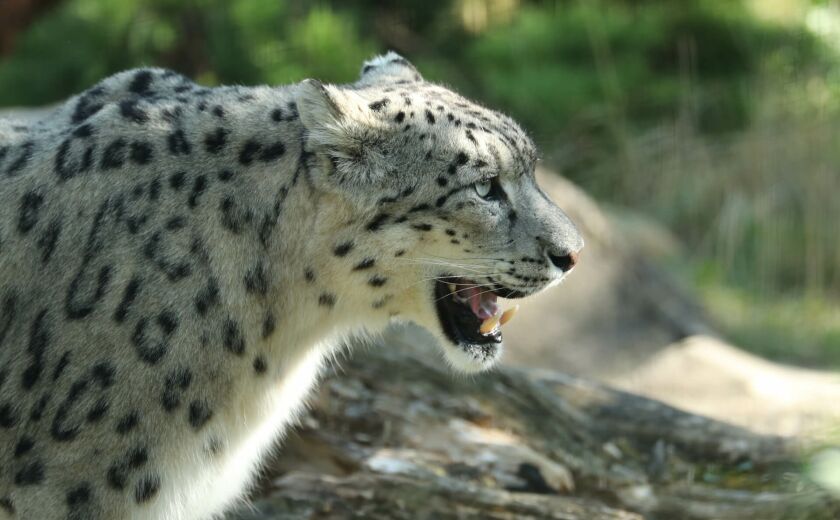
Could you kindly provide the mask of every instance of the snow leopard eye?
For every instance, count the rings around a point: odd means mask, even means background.
[[[473,186],[475,191],[478,196],[485,200],[497,200],[503,198],[504,193],[497,177],[492,177],[494,178],[487,179],[477,182]]]
[[[475,191],[480,197],[485,198],[490,194],[492,188],[492,184],[490,180],[486,180],[484,181],[478,182],[474,184]]]

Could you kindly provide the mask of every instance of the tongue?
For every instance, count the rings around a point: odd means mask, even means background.
[[[478,287],[472,287],[468,289],[466,297],[469,301],[471,309],[476,316],[481,320],[485,320],[493,316],[497,313],[498,309],[496,302],[496,295],[489,291],[483,291]]]

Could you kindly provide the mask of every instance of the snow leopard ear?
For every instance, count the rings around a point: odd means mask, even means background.
[[[354,90],[326,84],[310,79],[302,82],[299,86],[297,101],[300,118],[307,131],[307,147],[312,151],[318,151],[329,157],[331,162],[330,177],[341,184],[354,184],[365,186],[382,178],[389,170],[388,152],[385,143],[391,133],[383,120],[375,115],[376,111],[371,107],[371,103]]]
[[[410,83],[424,80],[415,67],[407,59],[392,51],[383,55],[377,56],[365,62],[362,67],[359,79],[355,85],[362,86],[366,86],[381,83]]]

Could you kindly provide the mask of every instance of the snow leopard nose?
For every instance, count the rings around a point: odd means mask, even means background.
[[[564,273],[570,271],[578,262],[579,252],[570,252],[563,254],[553,254],[549,253],[548,256],[550,262]]]

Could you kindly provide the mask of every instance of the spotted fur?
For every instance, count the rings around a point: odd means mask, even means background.
[[[414,320],[438,336],[448,360],[462,370],[480,370],[496,361],[482,352],[465,352],[442,336],[434,310],[432,278],[446,274],[473,276],[529,295],[562,276],[550,258],[578,250],[582,244],[573,226],[537,187],[532,176],[536,154],[529,137],[509,118],[475,104],[441,86],[426,82],[406,59],[390,53],[364,64],[360,80],[349,86],[326,85],[312,80],[284,87],[202,87],[173,72],[159,69],[132,70],[111,77],[68,101],[43,120],[28,126],[0,120],[0,519],[208,519],[232,505],[247,491],[261,458],[294,419],[325,358],[349,334],[380,330],[393,320]],[[496,175],[499,198],[486,201],[476,194],[475,183]]]

